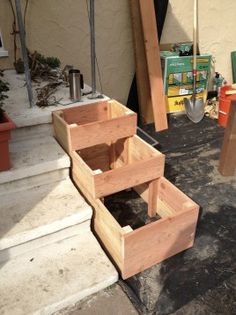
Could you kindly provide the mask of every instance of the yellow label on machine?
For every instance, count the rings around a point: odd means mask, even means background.
[[[181,95],[183,96],[167,97],[166,98],[166,105],[167,113],[181,112],[185,111],[184,100],[184,98],[190,99],[193,96],[191,95]],[[203,98],[204,104],[206,101],[207,96],[207,92],[205,89],[204,91],[196,95],[198,96],[195,97],[199,98],[199,97]]]

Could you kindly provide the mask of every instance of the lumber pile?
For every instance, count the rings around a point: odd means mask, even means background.
[[[136,114],[115,100],[109,100],[53,112],[53,120],[55,136],[58,141],[71,157],[72,163],[72,176],[75,184],[90,203],[94,210],[93,229],[124,279],[125,279],[150,267],[155,264],[188,248],[193,245],[198,215],[199,206],[166,179],[164,175],[165,156],[136,135],[137,119]],[[147,203],[147,215],[154,220],[134,230],[129,224],[122,225],[116,220],[104,203],[104,197],[127,189],[132,189]]]

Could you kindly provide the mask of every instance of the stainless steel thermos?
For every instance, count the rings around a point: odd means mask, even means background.
[[[83,76],[78,69],[72,69],[70,70],[69,71],[69,79],[70,95],[70,99],[73,101],[80,101],[81,99],[81,89],[85,88],[84,87]]]

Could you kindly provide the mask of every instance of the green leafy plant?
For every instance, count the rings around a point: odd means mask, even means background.
[[[38,53],[37,56],[39,62],[43,64],[48,65],[50,68],[54,69],[59,67],[61,63],[59,59],[56,57],[46,57]]]
[[[0,78],[0,123],[3,122],[3,115],[4,111],[2,107],[4,103],[4,100],[9,97],[3,92],[7,92],[9,89],[9,85],[8,83],[4,81]],[[0,76],[3,76],[3,74],[1,70],[0,72]]]

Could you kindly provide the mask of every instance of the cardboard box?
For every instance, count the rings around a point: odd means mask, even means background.
[[[190,99],[192,95],[187,95],[183,96],[167,97],[166,96],[166,100],[167,112],[169,113],[184,112],[185,110],[184,102],[184,98],[186,98]],[[206,102],[207,96],[207,90],[205,90],[201,93],[198,93],[197,97],[199,97],[203,98],[203,101]]]
[[[168,55],[166,51],[161,51],[161,61],[163,74],[163,78],[165,93],[167,97],[167,112],[171,113],[172,112],[184,111],[184,97],[190,98],[192,94],[192,87],[193,79],[192,75],[193,61],[193,56],[182,56]],[[207,93],[208,81],[210,71],[211,61],[211,55],[201,55],[197,57],[197,93],[198,97],[203,97],[204,100],[206,100]]]

